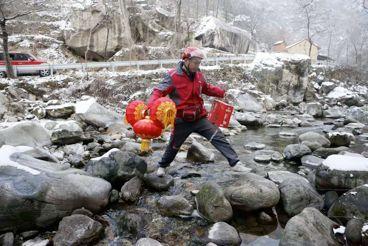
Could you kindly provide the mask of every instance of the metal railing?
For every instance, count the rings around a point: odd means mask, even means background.
[[[52,76],[56,70],[69,70],[71,69],[82,70],[101,68],[108,68],[114,71],[119,67],[136,67],[139,71],[142,66],[151,65],[157,65],[163,68],[163,65],[174,64],[178,63],[178,59],[165,59],[161,60],[151,60],[129,61],[100,62],[77,63],[65,64],[44,64],[35,66],[33,65],[21,65],[13,66],[15,74],[16,75],[23,72],[32,70],[33,71],[40,71],[47,70],[49,71]],[[203,65],[209,65],[212,63],[217,66],[221,62],[231,63],[236,62],[242,62],[247,63],[253,61],[255,56],[254,54],[247,54],[240,56],[218,57],[209,57],[203,61]],[[0,68],[1,71],[6,69]]]

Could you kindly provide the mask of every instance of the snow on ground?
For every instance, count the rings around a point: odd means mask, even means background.
[[[197,37],[206,33],[217,29],[221,29],[226,30],[230,32],[236,33],[240,33],[250,38],[250,33],[245,30],[231,25],[226,23],[219,19],[212,16],[206,16],[201,19],[198,26],[195,28],[195,32],[194,36]]]
[[[365,224],[362,229],[362,233],[364,233],[368,231],[368,224]]]
[[[310,57],[306,55],[300,54],[279,53],[257,52],[253,61],[250,65],[251,70],[252,69],[272,69],[280,67],[282,67],[284,63],[284,61],[293,62],[298,62],[302,60],[310,60]]]
[[[339,87],[334,88],[327,96],[327,98],[337,99],[342,98],[347,98],[356,96],[356,94],[349,90],[345,88],[339,86]]]
[[[344,234],[345,232],[345,227],[343,226],[339,226],[339,227],[335,229],[334,227],[333,230],[334,234],[340,233],[338,234]]]
[[[103,158],[109,157],[110,154],[114,152],[119,151],[119,149],[115,148],[114,148],[110,150],[103,155],[99,157],[92,158],[91,160],[94,161],[98,161],[102,159]]]
[[[80,101],[75,104],[75,110],[76,114],[83,114],[87,112],[94,103],[96,103],[96,99],[94,98],[89,98],[89,99],[84,101]]]
[[[31,148],[33,147],[23,146],[18,146],[16,147],[8,145],[3,145],[0,149],[0,166],[11,166],[16,168],[30,173],[34,175],[37,175],[41,173],[39,171],[29,167],[22,165],[18,164],[18,163],[11,160],[11,155],[17,152],[25,152],[33,149]]]
[[[331,170],[346,171],[368,171],[368,158],[352,156],[340,155],[330,155],[327,159],[323,161],[323,165],[327,167]]]

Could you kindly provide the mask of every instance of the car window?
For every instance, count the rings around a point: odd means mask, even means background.
[[[3,53],[0,53],[0,60],[4,60],[4,56]]]
[[[14,55],[16,54],[10,53],[9,55],[11,60],[15,60],[15,59]]]
[[[15,55],[15,60],[24,60],[22,61],[27,60],[28,60],[28,58],[26,54],[18,53],[16,54]]]

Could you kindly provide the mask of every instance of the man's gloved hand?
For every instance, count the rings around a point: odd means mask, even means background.
[[[227,83],[222,81],[219,81],[218,83],[218,87],[226,91],[230,88],[229,87]]]
[[[234,95],[228,91],[226,91],[224,95],[224,100],[227,102],[235,100],[234,99]]]

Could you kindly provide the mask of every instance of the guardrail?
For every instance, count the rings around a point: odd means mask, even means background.
[[[159,65],[162,69],[163,65],[174,64],[178,63],[178,59],[165,59],[163,60],[151,60],[129,61],[101,62],[76,63],[68,64],[46,64],[35,66],[31,65],[13,66],[16,75],[23,72],[32,70],[36,71],[49,70],[52,76],[56,70],[64,70],[75,69],[84,71],[88,69],[101,68],[109,68],[113,71],[119,67],[137,67],[138,71],[142,66],[149,65]],[[217,65],[221,62],[227,62],[231,63],[236,62],[242,62],[246,63],[254,60],[255,54],[246,54],[241,56],[217,57],[209,57],[203,61],[203,65],[207,65],[211,63],[211,62]]]

